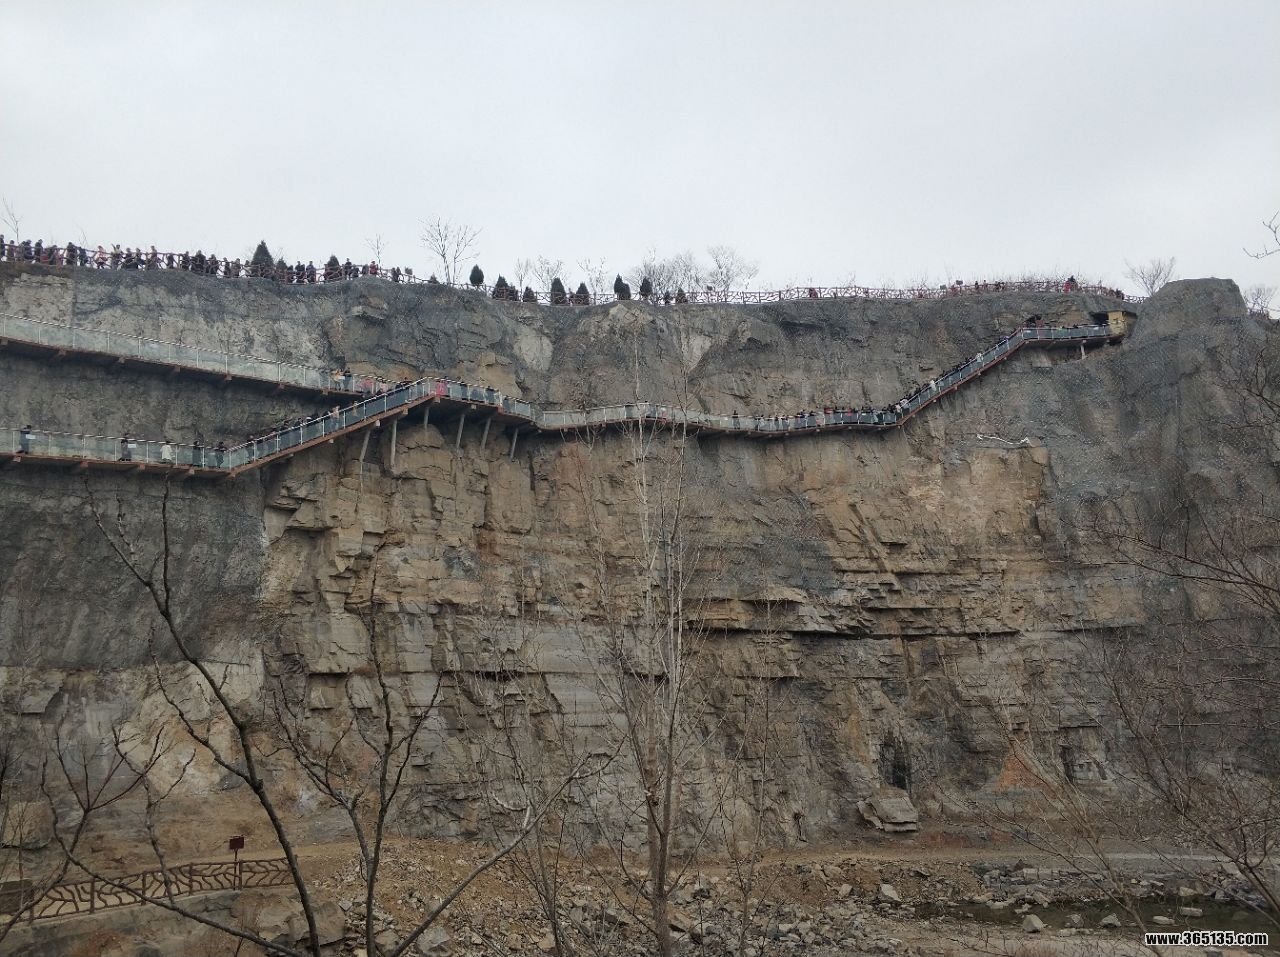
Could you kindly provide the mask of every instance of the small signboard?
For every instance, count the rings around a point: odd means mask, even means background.
[[[243,835],[237,835],[231,837],[229,841],[229,850],[232,851],[237,852],[241,850],[245,847],[245,839]]]

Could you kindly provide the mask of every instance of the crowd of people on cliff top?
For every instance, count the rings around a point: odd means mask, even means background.
[[[335,255],[319,268],[311,261],[289,265],[282,260],[272,261],[263,243],[250,261],[197,252],[161,253],[153,245],[147,249],[113,245],[109,251],[99,244],[95,249],[70,243],[60,246],[37,240],[8,241],[0,234],[0,261],[114,270],[181,270],[220,278],[264,277],[288,284],[332,283],[367,276],[386,278],[395,283],[416,281],[412,269],[394,266],[387,270],[375,261],[355,264],[349,258],[339,264]],[[958,279],[937,291],[947,297],[1018,289],[1018,283],[983,280],[968,283]],[[552,305],[590,305],[594,299],[583,285],[575,292],[552,289],[548,297]],[[493,291],[493,298],[537,302],[540,298],[526,287],[523,294],[500,278]],[[642,299],[652,304],[685,304],[691,301],[683,289],[659,294],[655,291],[645,292],[642,284]],[[1126,295],[1119,288],[1090,287],[1092,291],[1124,301]],[[1072,275],[1062,282],[1063,293],[1083,291],[1079,282]],[[808,287],[807,296],[814,299],[823,297],[817,287]],[[934,297],[925,289],[914,291],[917,299]],[[630,299],[630,286],[619,298]],[[439,282],[433,275],[426,282]]]
[[[331,283],[366,276],[381,276],[395,283],[414,280],[412,269],[395,266],[385,269],[376,262],[353,264],[349,258],[340,264],[335,257],[319,268],[311,261],[290,266],[282,261],[271,262],[268,257],[259,261],[224,258],[202,252],[160,253],[154,245],[147,249],[113,245],[109,251],[100,244],[94,249],[72,243],[60,246],[37,240],[7,241],[0,235],[0,261],[70,267],[118,270],[181,270],[221,278],[255,277],[272,279],[289,284]]]
[[[948,296],[953,297],[968,294],[976,294],[992,292],[1002,292],[1013,285],[1004,281],[995,281],[989,282],[985,280],[972,282],[967,285],[961,280],[956,280],[950,286],[940,287]],[[1062,283],[1062,292],[1067,293],[1079,292],[1083,289],[1074,275],[1070,275]],[[1096,287],[1096,291],[1103,295],[1125,301],[1125,294],[1119,288]]]

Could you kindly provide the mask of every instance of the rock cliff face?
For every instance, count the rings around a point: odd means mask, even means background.
[[[883,784],[905,787],[928,810],[950,795],[984,795],[1005,786],[1010,735],[1028,735],[1045,754],[1067,754],[1080,775],[1106,772],[1074,675],[1080,648],[1119,629],[1205,608],[1203,597],[1154,585],[1081,531],[1081,515],[1100,507],[1146,516],[1176,483],[1193,482],[1207,497],[1276,490],[1274,468],[1219,425],[1232,410],[1220,373],[1225,352],[1252,331],[1231,281],[1174,282],[1141,306],[1126,342],[1086,354],[1024,352],[897,430],[759,442],[712,436],[691,440],[684,455],[705,562],[697,607],[727,690],[711,702],[731,739],[738,691],[763,684],[787,689],[777,728],[787,775],[775,808],[779,827],[805,828],[806,837],[840,835],[860,821],[855,804]],[[615,717],[598,704],[586,649],[605,626],[578,608],[599,566],[633,553],[638,527],[628,476],[631,436],[603,433],[586,442],[552,436],[487,436],[472,422],[462,433],[415,421],[374,432],[361,465],[358,435],[226,483],[172,485],[176,605],[213,660],[237,660],[236,692],[251,701],[265,679],[255,649],[268,647],[300,682],[317,714],[369,692],[365,609],[372,586],[377,624],[415,701],[425,702],[460,672],[499,684],[516,651],[576,734],[589,738]],[[749,306],[547,308],[371,279],[308,289],[162,273],[0,272],[0,311],[391,377],[441,372],[555,408],[652,398],[722,412],[787,412],[831,403],[884,405],[1036,315],[1068,325],[1108,306],[1079,295],[982,295],[932,302],[828,301]],[[90,726],[122,711],[162,713],[152,679],[153,615],[109,552],[88,503],[154,547],[164,483],[151,477],[94,477],[22,465],[0,472],[0,653],[13,708],[33,722],[68,713]],[[71,360],[53,364],[0,352],[0,424],[93,433],[234,438],[320,404],[236,385],[221,387]],[[446,834],[469,831],[480,812],[466,774],[480,711],[455,687],[422,747],[414,828]]]

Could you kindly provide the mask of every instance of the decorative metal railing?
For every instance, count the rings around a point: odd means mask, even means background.
[[[32,921],[95,913],[106,910],[144,904],[151,900],[228,890],[238,890],[289,885],[292,880],[285,858],[225,862],[197,862],[141,872],[108,881],[94,878],[52,886],[33,901],[21,895],[10,895],[7,905],[12,913],[20,913],[22,919]]]

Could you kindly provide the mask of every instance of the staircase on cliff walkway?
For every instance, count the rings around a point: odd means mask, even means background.
[[[379,379],[105,331],[87,330],[0,313],[0,349],[61,361],[70,359],[203,379],[358,400],[290,427],[232,445],[200,446],[114,436],[56,432],[20,427],[0,428],[0,462],[6,467],[29,464],[88,469],[174,474],[182,478],[228,478],[293,456],[300,451],[400,419],[420,410],[424,425],[456,421],[455,449],[459,446],[468,416],[483,423],[482,447],[494,425],[511,431],[511,456],[521,433],[559,433],[643,423],[656,427],[761,440],[850,430],[881,431],[900,427],[924,409],[1026,348],[1080,347],[1119,342],[1127,333],[1127,313],[1096,314],[1094,324],[1065,327],[1028,324],[884,409],[839,409],[795,415],[724,415],[642,401],[584,410],[543,410],[492,388],[435,376],[394,384]]]

